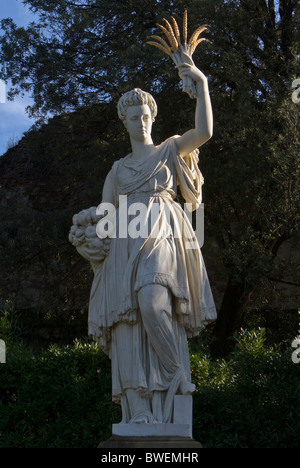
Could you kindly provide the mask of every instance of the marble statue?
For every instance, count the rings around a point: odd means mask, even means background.
[[[196,98],[195,127],[182,135],[172,136],[158,145],[154,144],[151,135],[152,125],[157,114],[156,102],[150,94],[139,89],[133,89],[122,96],[118,103],[118,113],[128,132],[132,149],[131,153],[115,162],[107,176],[104,184],[101,204],[74,215],[69,239],[83,257],[91,263],[94,273],[89,306],[89,332],[111,359],[112,379],[112,399],[122,407],[122,424],[155,426],[174,423],[174,398],[179,395],[191,395],[196,388],[191,381],[190,362],[187,338],[195,336],[211,321],[216,319],[216,310],[200,248],[197,242],[190,249],[188,244],[191,239],[195,240],[195,233],[180,204],[175,201],[178,187],[186,202],[195,210],[202,202],[201,194],[203,178],[198,167],[198,148],[212,137],[213,120],[207,78],[194,64],[186,48],[178,46],[176,61],[180,78],[187,84],[185,91]],[[112,235],[105,235],[104,225],[114,227]],[[145,208],[135,224],[137,210],[142,204]],[[184,224],[184,228],[179,235],[175,235],[175,227]]]

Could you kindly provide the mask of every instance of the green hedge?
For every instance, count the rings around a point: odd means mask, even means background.
[[[71,448],[94,447],[101,441],[110,437],[111,423],[119,419],[119,407],[111,403],[110,362],[94,343],[75,341],[73,346],[60,347],[55,345],[44,351],[34,353],[22,346],[7,347],[7,363],[0,366],[0,447],[41,448]]]
[[[111,402],[110,361],[95,344],[88,340],[76,341],[72,345],[64,346],[52,345],[47,350],[33,351],[21,344],[7,344],[7,364],[0,364],[0,448],[83,448],[94,447],[111,436],[111,423],[120,421],[121,415],[120,408]],[[242,330],[236,338],[237,343],[234,351],[227,360],[215,360],[210,356],[205,334],[193,343],[191,349],[192,376],[197,389],[194,395],[194,438],[202,443],[204,447],[223,448],[290,448],[299,446],[300,420],[299,386],[300,364],[296,364],[291,360],[292,348],[283,351],[279,348],[266,347],[264,330],[250,331]]]
[[[300,402],[299,398],[300,382],[300,364],[295,364],[292,360],[292,348],[288,347],[283,351],[279,346],[267,347],[265,329],[248,331],[242,329],[236,337],[237,342],[234,350],[228,359],[213,361],[204,345],[197,353],[191,356],[193,379],[197,386],[197,392],[194,399],[194,432],[197,438],[204,443],[207,448],[291,448],[299,446],[300,422]]]

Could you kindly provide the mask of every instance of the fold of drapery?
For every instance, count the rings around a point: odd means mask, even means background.
[[[116,220],[127,215],[126,211],[131,204],[139,201],[147,204],[148,215],[154,202],[160,205],[160,213],[155,224],[164,223],[162,215],[163,209],[168,211],[173,231],[176,225],[183,235],[177,239],[174,235],[164,236],[159,234],[153,239],[150,234],[146,239],[115,238],[111,240],[109,257],[102,263],[93,265],[95,274],[91,291],[89,311],[89,331],[99,342],[105,351],[109,354],[111,331],[111,327],[120,321],[127,323],[136,323],[138,310],[137,295],[138,290],[147,284],[156,283],[169,287],[175,299],[175,308],[179,321],[186,329],[189,336],[195,336],[209,321],[216,319],[216,311],[205,266],[200,248],[189,249],[187,245],[191,240],[197,244],[192,226],[180,205],[173,200],[178,185],[186,201],[195,209],[201,204],[203,178],[198,166],[198,152],[195,151],[183,159],[178,152],[175,137],[168,139],[157,148],[157,153],[148,160],[137,161],[128,156],[118,161],[114,164],[110,174],[110,182],[114,184],[114,202],[117,207]],[[170,261],[162,272],[160,263],[164,262],[166,254]],[[119,204],[120,196],[126,195],[126,202]],[[124,174],[129,176],[124,180]]]

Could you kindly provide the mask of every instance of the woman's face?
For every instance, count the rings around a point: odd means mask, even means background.
[[[138,141],[147,141],[147,139],[151,138],[152,122],[152,118],[150,109],[148,105],[144,104],[142,105],[136,105],[128,107],[126,113],[125,125],[128,131],[131,138]]]

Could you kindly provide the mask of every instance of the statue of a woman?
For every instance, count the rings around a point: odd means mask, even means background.
[[[192,64],[184,64],[179,67],[179,76],[191,79],[196,86],[196,104],[195,127],[181,136],[173,136],[155,147],[151,137],[151,130],[157,111],[156,103],[151,95],[139,89],[135,89],[122,96],[118,104],[118,113],[130,136],[132,152],[125,157],[115,162],[105,181],[102,202],[116,206],[117,234],[109,239],[100,239],[95,233],[98,218],[92,209],[74,216],[70,239],[81,254],[90,261],[95,273],[91,293],[89,311],[89,332],[111,358],[112,368],[112,399],[122,405],[123,423],[172,423],[173,402],[175,394],[191,394],[195,388],[191,381],[187,336],[194,336],[210,321],[216,319],[216,311],[201,252],[198,243],[190,248],[189,241],[195,238],[195,234],[182,208],[175,200],[178,186],[186,202],[191,203],[195,210],[201,202],[201,190],[203,179],[198,168],[198,147],[204,144],[212,135],[212,113],[207,80],[201,71]],[[132,215],[136,213],[136,202],[146,207],[141,224],[146,235],[119,235],[121,224],[129,226]],[[185,228],[176,236],[176,228],[183,223]]]

